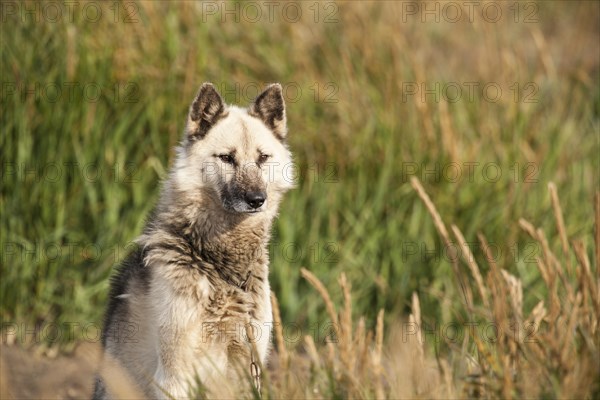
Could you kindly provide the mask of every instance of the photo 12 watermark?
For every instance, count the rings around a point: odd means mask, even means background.
[[[466,321],[462,322],[453,322],[442,324],[433,323],[429,324],[424,323],[420,325],[415,322],[405,322],[401,324],[402,339],[402,343],[407,343],[412,340],[416,340],[419,344],[430,343],[438,344],[440,343],[463,344],[466,336],[478,339],[481,343],[495,343],[506,338],[522,343],[538,343],[537,336],[539,332],[540,326],[534,322],[524,322],[520,323],[514,322],[502,325],[493,321]]]
[[[542,252],[541,245],[537,242],[501,244],[493,242],[487,243],[487,248],[485,254],[480,243],[476,241],[467,241],[460,243],[448,243],[440,246],[436,245],[428,246],[425,242],[409,241],[402,241],[400,244],[402,262],[426,262],[430,261],[439,262],[443,260],[450,263],[454,263],[460,260],[474,261],[475,255],[479,254],[489,261],[498,262],[504,259],[514,261],[515,263],[534,264],[539,263],[537,258]]]
[[[34,163],[30,162],[18,162],[4,161],[0,167],[0,178],[3,183],[18,183],[57,184],[65,180],[79,180],[93,184],[134,184],[141,181],[142,175],[146,171],[134,162],[115,163],[111,164],[98,162],[83,163],[76,161],[55,161]],[[295,163],[264,162],[260,166],[253,162],[242,164],[235,169],[229,168],[221,163],[212,161],[202,163],[201,172],[197,177],[199,183],[207,183],[214,179],[226,178],[242,172],[248,176],[257,178],[262,177],[266,183],[270,183],[283,181],[294,185],[310,181],[314,183],[338,183],[340,171],[336,163],[329,162],[321,164],[317,163],[299,165]]]
[[[107,245],[91,242],[62,240],[58,241],[35,241],[25,242],[8,240],[2,242],[0,249],[1,253],[0,259],[3,264],[12,265],[26,263],[68,263],[66,264],[109,262],[114,265],[121,264],[130,254],[140,250],[139,246],[134,240],[123,244],[113,244]],[[275,260],[290,263],[308,262],[312,263],[333,264],[339,262],[340,244],[334,241],[317,241],[308,243],[302,242],[273,240],[265,247],[256,247],[250,256],[256,259],[262,259],[266,253]]]
[[[72,81],[64,82],[20,82],[2,81],[0,88],[0,98],[4,101],[16,101],[20,102],[33,101],[39,101],[53,104],[58,103],[63,104],[96,103],[103,99],[115,104],[121,104],[136,103],[140,101],[141,95],[140,85],[136,82],[117,82],[111,83],[89,82]]]
[[[26,23],[51,23],[55,24],[64,23],[82,22],[95,24],[102,21],[131,24],[140,22],[140,5],[133,1],[89,1],[66,0],[62,1],[0,1],[0,22],[5,23],[15,22]]]
[[[289,24],[304,21],[316,24],[332,24],[340,22],[339,11],[339,3],[332,1],[312,1],[302,2],[265,0],[237,2],[225,1],[205,1],[190,3],[196,8],[200,23],[272,23],[281,22]],[[143,5],[138,1],[93,1],[66,0],[62,1],[35,1],[31,2],[13,1],[0,1],[0,22],[5,23],[15,21],[23,23],[31,22],[36,23],[71,23],[75,22],[96,23],[104,22],[134,24],[142,22],[143,16]]]
[[[296,103],[304,99],[315,103],[330,104],[339,102],[339,85],[335,82],[331,81],[323,82],[310,82],[284,81],[280,83],[282,87],[282,93],[285,99],[286,103]],[[216,82],[215,86],[219,93],[230,102],[235,103],[248,103],[254,100],[261,93],[268,82],[259,82],[252,81],[243,83],[237,82]]]
[[[494,24],[504,21],[506,22],[530,24],[539,23],[539,3],[531,1],[412,1],[401,1],[401,22],[405,23],[412,21],[423,23],[453,23],[466,22],[471,23],[482,22]]]
[[[402,81],[401,86],[402,95],[401,98],[402,103],[412,102],[433,103],[439,103],[443,100],[449,103],[465,102],[469,103],[473,103],[481,101],[488,103],[497,103],[503,100],[518,103],[538,103],[538,98],[539,86],[534,82],[514,82],[506,84],[501,84],[497,82],[466,81],[460,82],[418,82]]]
[[[138,343],[141,334],[146,335],[137,323],[120,321],[106,327],[96,322],[56,322],[34,324],[22,322],[3,322],[0,327],[1,340],[2,344],[32,344],[83,341],[97,343],[107,333],[113,341],[121,343]],[[281,332],[284,341],[289,344],[296,344],[302,342],[305,336],[311,336],[316,344],[338,343],[342,325],[327,321],[311,324],[306,326],[293,322],[286,323],[250,321],[246,323],[215,321],[206,321],[197,326],[199,343],[227,343],[232,341],[252,343],[267,338],[272,342],[275,328]],[[513,323],[501,325],[493,321],[466,321],[461,323],[455,322],[441,324],[433,323],[420,325],[414,322],[405,322],[401,324],[401,343],[407,343],[415,339],[421,344],[429,342],[436,344],[443,343],[462,344],[466,336],[475,337],[485,343],[495,343],[506,338],[522,343],[536,343],[540,326],[533,322]]]
[[[82,163],[75,161],[32,163],[6,161],[2,163],[1,175],[1,179],[4,184],[10,182],[56,184],[65,180],[79,180],[90,183],[109,183],[132,184],[140,181],[140,168],[135,162],[129,162],[109,164],[104,164],[96,162]]]
[[[438,162],[428,163],[407,162],[400,162],[400,167],[402,182],[409,182],[412,177],[418,177],[422,182],[435,183],[445,182],[454,183],[465,182],[472,183],[477,182],[496,183],[504,179],[516,183],[525,183],[529,184],[538,183],[539,179],[540,169],[538,164],[533,162],[515,162],[510,165],[502,165],[492,161],[486,162],[476,161],[454,162],[442,163]]]
[[[304,2],[282,1],[270,1],[251,1],[239,2],[217,1],[207,1],[199,2],[198,5],[201,11],[201,19],[203,23],[214,21],[221,23],[238,23],[242,22],[249,23],[273,23],[279,21],[287,23],[296,23],[302,21],[309,21],[316,24],[333,24],[339,22],[339,3],[332,1],[308,1]]]

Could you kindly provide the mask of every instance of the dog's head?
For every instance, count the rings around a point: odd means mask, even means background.
[[[201,191],[209,194],[219,201],[226,211],[234,213],[255,213],[276,208],[282,193],[293,186],[294,172],[290,154],[286,145],[287,127],[284,101],[280,84],[269,85],[247,109],[226,105],[212,84],[204,82],[190,107],[183,143],[179,148],[175,172],[178,186],[185,191]]]

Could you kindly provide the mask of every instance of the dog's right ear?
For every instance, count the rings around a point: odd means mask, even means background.
[[[202,139],[208,131],[225,113],[225,105],[221,97],[214,87],[211,83],[203,83],[201,86],[197,95],[190,107],[186,133],[188,139],[193,140]]]

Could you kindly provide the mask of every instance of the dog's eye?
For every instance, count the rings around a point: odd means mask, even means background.
[[[223,154],[218,156],[220,160],[226,163],[231,164],[232,164],[234,160],[232,156],[228,154]]]
[[[265,154],[261,154],[259,157],[258,161],[259,163],[263,163],[267,161],[270,156]]]

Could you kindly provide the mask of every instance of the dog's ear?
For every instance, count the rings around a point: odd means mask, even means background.
[[[260,94],[249,108],[249,114],[262,120],[268,128],[270,128],[278,139],[284,141],[287,134],[287,126],[284,99],[282,93],[282,86],[277,83],[270,85]]]
[[[226,112],[224,103],[221,97],[215,88],[211,83],[203,83],[201,86],[197,95],[190,107],[187,129],[187,135],[188,139],[202,139],[208,131]]]

